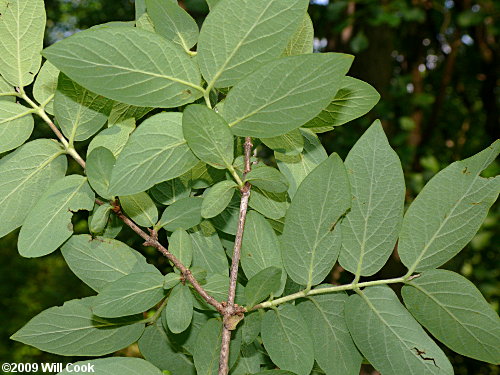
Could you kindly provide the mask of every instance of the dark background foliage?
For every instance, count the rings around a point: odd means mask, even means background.
[[[411,202],[427,181],[438,171],[453,161],[468,157],[489,145],[500,136],[499,110],[500,102],[499,74],[500,60],[500,2],[492,0],[448,0],[442,1],[420,0],[314,0],[309,11],[315,25],[316,50],[351,53],[357,55],[350,74],[373,85],[382,95],[381,102],[366,116],[321,136],[328,153],[336,150],[343,158],[358,138],[374,119],[381,118],[391,144],[401,158],[407,182],[407,203]],[[17,231],[0,240],[2,259],[0,266],[0,359],[12,362],[65,362],[77,359],[58,357],[11,341],[7,338],[40,311],[68,300],[92,294],[69,270],[59,252],[36,260],[20,258],[16,249]],[[500,207],[497,203],[493,208],[482,228],[466,249],[444,266],[462,274],[474,282],[498,312],[500,301],[499,269],[500,237],[498,222]],[[110,21],[133,20],[134,5],[132,0],[45,0],[48,18],[47,45],[93,25]],[[463,357],[447,350],[457,375],[500,374],[497,367]],[[161,266],[166,262],[151,249],[141,247],[141,243],[132,232],[124,230],[118,238],[140,250],[152,261]],[[204,0],[185,0],[180,2],[197,20],[202,21],[208,10]],[[374,278],[393,277],[404,273],[395,251],[388,264]],[[86,215],[74,215],[75,232],[87,232]],[[332,273],[330,282],[350,281],[339,266]],[[484,172],[485,176],[499,174],[500,166],[498,162]],[[50,136],[41,123],[34,137]],[[139,355],[134,346],[120,353],[126,355]],[[368,366],[362,370],[362,374],[377,374]],[[80,169],[73,165],[75,174]]]

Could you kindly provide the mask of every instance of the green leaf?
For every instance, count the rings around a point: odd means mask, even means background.
[[[113,195],[109,191],[110,179],[116,160],[111,151],[103,147],[98,147],[92,150],[87,158],[86,165],[86,173],[90,184],[97,194],[106,199],[112,199]]]
[[[376,121],[357,142],[349,153],[345,161],[352,194],[352,205],[351,209],[342,222],[342,247],[339,258],[339,262],[342,267],[359,276],[371,276],[381,269],[393,251],[402,222],[406,189],[402,167],[398,155],[393,151],[388,142],[380,121]]]
[[[34,111],[19,104],[6,101],[0,101],[0,153],[6,152],[16,148],[23,144],[30,136],[33,132],[34,124],[33,116],[30,114]]]
[[[154,109],[150,107],[139,107],[118,102],[114,102],[109,116],[108,123],[109,128],[114,125],[122,123],[126,120],[134,119],[138,120],[145,116],[145,115]]]
[[[109,28],[93,29],[80,32],[45,49],[43,55],[53,64],[73,80],[94,93],[131,105],[167,108],[177,107],[192,102],[201,96],[203,90],[200,86],[200,74],[194,62],[180,47],[158,35],[141,29],[117,26]]]
[[[184,176],[167,181],[161,183],[151,188],[150,192],[153,198],[159,203],[163,205],[170,205],[179,200],[190,196],[191,190],[190,183],[190,179],[183,175]]]
[[[215,184],[215,183],[226,179],[226,171],[214,168],[200,161],[191,171],[191,183],[193,189],[201,189],[206,188]]]
[[[129,195],[144,191],[161,182],[178,177],[197,165],[197,160],[188,147],[182,133],[182,113],[164,112],[149,118],[143,122],[131,136],[128,142],[118,158],[112,176],[110,190],[117,195]]]
[[[26,325],[14,334],[11,339],[33,346],[43,351],[60,355],[71,356],[99,356],[115,352],[137,341],[144,331],[144,323],[138,322],[140,316],[127,319],[110,320],[97,317],[92,314],[89,304],[93,297],[82,300],[73,300],[65,302],[63,306],[50,308],[43,311],[30,320]]]
[[[151,18],[154,24],[156,32],[168,40],[178,44],[187,51],[197,43],[199,31],[196,21],[183,9],[178,5],[177,1],[171,0],[146,0],[147,13]]]
[[[260,333],[261,328],[261,324],[262,318],[264,314],[264,310],[256,310],[246,314],[242,326],[242,337],[243,343],[248,345],[254,342],[257,338]]]
[[[311,286],[320,283],[329,273],[336,261],[340,250],[341,240],[340,226],[337,226],[338,221],[351,206],[351,193],[348,178],[344,164],[338,155],[334,153],[310,173],[299,187],[286,214],[285,223],[282,239],[283,258],[286,271],[293,281],[302,285]]]
[[[219,301],[223,301],[227,300],[228,296],[228,292],[230,281],[229,277],[227,275],[217,274],[211,274],[207,276],[206,281],[203,285],[203,287],[207,292],[209,294]],[[200,310],[215,310],[215,308],[207,303],[197,292],[192,292],[195,297],[194,302],[194,307]],[[243,305],[245,301],[244,290],[246,289],[239,283],[237,283],[236,294],[235,300],[237,304]]]
[[[180,333],[186,330],[189,326],[191,322],[193,314],[193,298],[191,294],[189,286],[181,284],[179,284],[173,288],[170,294],[166,308],[166,321],[170,330],[174,333]]]
[[[305,321],[295,306],[290,304],[285,304],[280,309],[267,311],[262,322],[261,334],[264,346],[274,364],[281,369],[292,371],[299,375],[309,375],[312,369],[314,361],[313,341]]]
[[[214,111],[205,106],[199,105],[190,105],[185,109],[183,119],[183,130],[184,136],[189,146],[195,155],[201,160],[216,168],[221,169],[230,168],[233,162],[234,156],[234,140],[228,125],[224,119]]]
[[[218,319],[209,319],[201,329],[196,340],[196,346],[193,355],[194,363],[197,371],[197,375],[216,375],[218,372],[218,364],[220,353],[220,348],[222,324]],[[237,334],[238,331],[233,331],[232,335],[232,339],[230,343],[229,367],[232,367],[238,358],[241,344],[241,334]]]
[[[46,19],[45,9],[43,0],[3,0],[0,4],[0,73],[7,82],[14,86],[19,87],[27,86],[32,83],[41,65],[41,57],[40,53],[43,47],[43,42]]]
[[[246,175],[245,180],[258,187],[259,189],[275,193],[283,193],[287,191],[289,186],[288,182],[285,176],[276,169],[271,167],[265,166],[261,166],[252,170]]]
[[[67,167],[67,161],[62,148],[57,142],[45,139],[38,139],[24,145],[0,160],[0,215],[0,238],[22,225],[30,210],[40,198],[51,184],[60,179],[65,175]]]
[[[218,215],[225,210],[231,201],[238,185],[234,181],[226,180],[216,184],[207,191],[203,198],[203,201],[201,209],[201,216],[204,218],[210,218],[214,217]]]
[[[304,147],[303,152],[295,156],[289,156],[281,153],[275,152],[275,156],[279,169],[286,177],[290,185],[288,193],[292,199],[296,192],[298,187],[304,179],[314,168],[327,159],[328,156],[319,139],[316,135],[309,131],[304,129],[300,129],[302,135],[304,139]]]
[[[172,232],[178,229],[182,229],[187,230],[199,224],[202,220],[201,213],[201,207],[203,200],[201,197],[188,197],[180,200],[167,207],[163,213],[160,220],[156,226],[158,228],[164,228],[168,231]]]
[[[268,147],[275,151],[288,156],[292,156],[300,154],[302,152],[304,144],[304,140],[301,133],[299,129],[295,129],[285,134],[276,137],[270,138],[262,138],[261,141]]]
[[[95,207],[90,218],[89,216],[89,229],[91,233],[96,234],[102,234],[104,231],[109,220],[110,215],[112,207],[108,204],[104,204],[100,206],[98,204],[96,209]]]
[[[368,288],[359,295],[353,295],[348,298],[345,308],[345,317],[349,331],[356,345],[363,355],[377,370],[385,375],[418,374],[453,374],[452,366],[446,356],[442,351],[410,314],[400,303],[395,293],[388,286],[378,286]],[[424,351],[424,356],[434,360],[426,360],[418,355],[418,351]]]
[[[308,13],[306,13],[301,23],[292,36],[289,40],[287,45],[282,55],[288,56],[304,54],[313,53],[314,41],[314,29],[312,21]]]
[[[177,351],[171,343],[159,320],[155,323],[147,327],[138,342],[139,349],[145,359],[162,370],[168,370],[175,375],[196,375],[196,374],[193,362],[187,356],[181,352]]]
[[[98,237],[94,239],[89,235],[77,235],[70,238],[61,248],[61,252],[67,264],[74,274],[94,290],[99,292],[107,285],[125,276],[135,272],[151,272],[153,267],[147,264],[146,260],[141,254],[119,241],[113,239]]]
[[[101,147],[105,148],[111,151],[116,159],[119,155],[129,139],[130,134],[135,130],[135,119],[128,119],[121,123],[114,125],[109,128],[103,130],[93,137],[87,149],[87,156],[95,149]]]
[[[155,33],[155,27],[150,17],[147,13],[144,13],[136,20],[135,25],[136,27],[147,31]]]
[[[348,76],[342,80],[341,86],[334,99],[319,115],[304,125],[304,127],[316,129],[326,127],[332,128],[336,126],[344,125],[346,123],[362,116],[369,112],[378,102],[380,98],[379,94],[372,86],[365,82]]]
[[[13,86],[7,82],[3,78],[0,74],[0,101],[15,102],[16,100],[16,94],[17,94]]]
[[[327,374],[359,375],[360,371],[362,357],[358,351],[349,333],[344,316],[344,308],[348,297],[346,293],[336,293],[326,294],[309,297],[306,301],[298,305],[298,309],[307,324],[310,333],[313,338],[314,352],[315,359],[323,371]],[[327,285],[318,287],[326,287]]]
[[[198,334],[201,329],[209,319],[214,317],[217,313],[208,311],[200,312],[195,309],[193,312],[193,316],[191,324],[189,328],[185,331],[179,334],[174,334],[166,330],[168,330],[167,324],[165,320],[166,314],[165,315],[166,310],[163,310],[162,315],[162,321],[164,329],[169,333],[167,333],[169,341],[177,348],[183,350],[191,355],[193,354],[196,347],[196,339]]]
[[[418,321],[434,336],[455,352],[478,360],[500,365],[500,348],[499,344],[500,330],[500,320],[497,314],[484,298],[479,291],[471,282],[460,275],[450,271],[442,270],[431,270],[425,272],[419,277],[406,284],[402,290],[403,299],[407,308]]]
[[[217,216],[211,219],[211,221],[216,228],[224,233],[226,233],[234,236],[236,234],[238,222],[239,215],[240,201],[240,194],[235,194],[229,204],[223,212]]]
[[[278,290],[280,287],[282,276],[282,269],[277,267],[269,267],[257,273],[256,275],[249,279],[245,289],[245,293],[247,306],[251,307],[262,301]]]
[[[179,259],[184,266],[189,267],[191,264],[193,256],[193,247],[191,238],[185,230],[181,229],[176,229],[169,238],[169,251],[178,259]]]
[[[110,238],[112,239],[118,236],[118,235],[121,231],[123,228],[123,221],[120,219],[115,215],[110,215],[107,223],[103,233],[102,232],[102,237],[106,238]]]
[[[94,204],[94,194],[87,182],[87,178],[77,175],[69,175],[55,182],[43,195],[30,211],[20,231],[18,241],[18,249],[20,254],[25,257],[40,257],[51,253],[64,243],[73,233],[73,227],[71,221],[74,212],[81,210],[85,210],[92,211]]]
[[[127,215],[137,224],[144,227],[151,227],[155,225],[158,220],[158,212],[157,208],[152,200],[147,193],[143,192],[137,194],[125,196],[120,196],[120,202],[121,206]]]
[[[193,246],[193,254],[192,267],[198,267],[205,270],[209,273],[216,273],[228,276],[228,261],[216,230],[210,223],[202,222],[203,223],[190,234]]]
[[[164,278],[164,283],[163,288],[166,290],[172,289],[174,287],[180,282],[181,277],[179,274],[172,272],[173,273],[168,273]]]
[[[252,279],[260,272],[270,267],[283,269],[283,266],[279,241],[274,231],[268,221],[258,213],[254,211],[248,211],[243,236],[241,252],[241,266],[247,278]],[[282,271],[281,280],[281,284],[279,290],[273,290],[276,296],[280,295],[283,290],[286,280],[286,273]]]
[[[342,81],[354,58],[349,55],[332,53],[302,55],[280,58],[265,65],[236,84],[226,97],[223,114],[233,133],[238,136],[251,136],[261,138],[275,137],[289,132],[299,127],[317,115],[322,109],[326,107],[341,86]]]
[[[133,273],[122,277],[106,285],[95,298],[91,306],[94,314],[101,317],[112,318],[116,318],[135,314],[139,314],[155,306],[164,296],[164,288],[163,290],[164,278],[160,272],[153,273],[147,272],[142,272],[138,273]]]
[[[405,215],[399,239],[398,252],[404,265],[412,271],[422,271],[440,266],[457,254],[473,237],[486,217],[489,209],[497,198],[500,190],[500,177],[486,179],[480,176],[481,172],[494,161],[500,151],[500,141],[496,141],[490,147],[471,157],[462,161],[455,162],[440,172],[430,180],[411,205]]]
[[[210,9],[211,12],[212,10],[215,6],[217,4],[221,1],[219,0],[206,0],[207,3]]]
[[[88,360],[74,363],[63,371],[58,374],[84,375],[89,374],[90,369],[97,374],[102,375],[133,375],[137,374],[146,375],[162,375],[162,372],[154,366],[141,358],[125,357],[112,357],[93,360]]]
[[[110,112],[112,103],[110,100],[89,91],[70,79],[65,74],[60,74],[54,100],[54,113],[57,121],[60,126],[63,133],[71,142],[76,141],[82,141],[88,139],[100,130],[106,122]]]
[[[297,375],[294,373],[289,371],[277,370],[264,370],[266,371],[262,371],[254,375]]]
[[[260,371],[260,365],[265,363],[265,359],[262,346],[259,344],[250,344],[252,345],[242,346],[241,355],[238,360],[234,367],[230,370],[230,375],[243,375],[254,374]]]
[[[48,61],[45,61],[36,78],[35,82],[33,86],[33,95],[38,103],[43,103],[50,99],[50,97],[56,93],[58,83],[59,73],[60,73],[58,69]],[[53,109],[54,102],[53,97],[44,107],[45,111],[50,114],[54,114],[54,107]]]
[[[287,199],[287,193],[280,193],[278,194],[265,191],[262,191],[253,186],[249,202],[249,206],[263,215],[271,219],[277,220],[283,218],[289,205]]]
[[[221,0],[218,6],[211,10],[202,26],[199,38],[197,59],[202,73],[209,86],[222,87],[232,86],[242,78],[252,72],[257,68],[279,56],[304,15],[308,4],[308,0],[280,0],[270,2],[266,0],[241,0],[236,3],[231,0]]]

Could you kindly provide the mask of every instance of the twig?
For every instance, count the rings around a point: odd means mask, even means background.
[[[230,283],[228,293],[228,298],[226,307],[223,313],[223,321],[221,347],[219,362],[219,375],[227,375],[229,371],[229,365],[228,367],[231,335],[231,331],[235,329],[237,322],[243,318],[243,313],[244,309],[234,304],[237,281],[239,263],[241,252],[242,241],[250,194],[251,186],[247,181],[240,190],[241,194],[239,217],[233,252],[231,269],[230,274]],[[250,172],[251,168],[252,141],[250,137],[246,137],[244,146],[245,154],[244,156],[245,164],[243,176]]]

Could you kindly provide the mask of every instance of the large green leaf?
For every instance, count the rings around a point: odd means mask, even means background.
[[[268,147],[275,151],[288,156],[298,155],[302,152],[304,145],[304,141],[300,129],[296,129],[283,135],[271,138],[262,138],[261,141]]]
[[[193,254],[193,250],[192,239],[186,231],[182,229],[176,229],[169,238],[169,251],[187,267],[191,265]]]
[[[399,158],[390,146],[380,122],[376,121],[357,142],[349,153],[345,161],[352,194],[352,204],[351,209],[342,222],[342,247],[339,258],[339,262],[342,267],[357,275],[369,276],[374,274],[380,270],[386,262],[392,252],[398,236],[403,216],[405,193],[405,185],[403,172]]]
[[[365,82],[348,76],[346,76],[341,83],[341,87],[330,104],[316,117],[303,126],[314,129],[328,128],[332,129],[333,127],[342,125],[366,114],[376,105],[380,98],[379,94],[372,86]]]
[[[236,234],[238,225],[240,206],[240,194],[234,194],[229,204],[223,212],[217,216],[211,219],[211,221],[216,228],[224,233],[226,233],[234,236]]]
[[[41,65],[41,57],[40,53],[43,47],[43,42],[46,18],[44,0],[1,0],[0,5],[0,73],[7,82],[17,87],[23,87],[32,83]]]
[[[98,147],[89,153],[86,163],[86,173],[90,184],[95,191],[102,197],[106,199],[112,199],[113,195],[109,193],[109,187],[112,171],[115,165],[116,159],[111,151],[103,147]]]
[[[228,297],[228,292],[230,280],[227,275],[217,274],[211,274],[206,278],[206,282],[202,285],[209,295],[213,296],[216,300],[221,301],[226,301]],[[195,297],[194,303],[194,307],[201,310],[215,310],[215,308],[207,303],[197,292],[192,292]],[[237,283],[235,300],[237,304],[243,305],[245,302],[245,297],[244,293],[245,289],[240,283]]]
[[[16,103],[5,101],[0,101],[0,153],[6,152],[16,148],[23,144],[30,136],[34,127],[34,122],[32,114],[33,110]]]
[[[16,102],[16,95],[17,94],[13,86],[7,82],[6,82],[4,78],[0,75],[0,101]]]
[[[101,147],[105,148],[112,152],[115,158],[119,155],[128,141],[131,133],[136,129],[134,118],[130,118],[103,130],[93,137],[87,149],[87,156],[95,149]]]
[[[154,273],[148,272],[139,272],[126,275],[106,285],[92,301],[91,307],[94,314],[101,317],[114,318],[136,314],[140,314],[154,306],[164,297],[164,288],[163,290],[164,279],[163,275],[158,271]]]
[[[114,125],[122,123],[126,120],[132,119],[139,120],[154,109],[150,107],[139,107],[118,102],[114,102],[109,116],[108,123],[109,128]]]
[[[242,346],[241,355],[235,365],[231,370],[229,374],[232,375],[243,375],[254,374],[260,371],[260,365],[265,363],[265,359],[261,345],[253,344],[252,345]]]
[[[182,113],[164,112],[149,118],[141,124],[131,136],[128,142],[118,158],[112,175],[110,192],[116,195],[128,195],[138,193],[150,188],[156,184],[182,175],[196,165],[197,160],[187,145],[182,133]]]
[[[170,205],[179,200],[183,198],[189,197],[191,192],[191,182],[188,174],[156,185],[149,190],[153,198],[159,203],[163,205]]]
[[[172,232],[178,229],[182,229],[187,230],[199,224],[202,220],[201,213],[201,207],[204,200],[200,197],[188,197],[180,200],[167,207],[163,213],[160,220],[157,225],[157,228],[164,228],[168,231]]]
[[[191,322],[193,314],[193,296],[192,296],[188,285],[179,284],[173,288],[169,296],[165,314],[168,327],[174,333],[180,333],[186,330],[189,326]]]
[[[216,169],[201,161],[199,161],[197,165],[194,166],[189,173],[191,177],[191,187],[194,189],[201,189],[206,188],[215,184],[215,183],[226,179],[226,174],[225,170]]]
[[[349,333],[344,316],[344,311],[345,303],[348,298],[346,293],[336,293],[326,294],[309,297],[307,301],[299,304],[298,308],[305,321],[310,332],[313,338],[314,350],[314,355],[315,359],[323,371],[328,374],[358,375],[360,371],[362,357],[359,353]]]
[[[60,74],[54,100],[54,113],[57,121],[60,126],[63,133],[71,142],[76,141],[82,141],[88,139],[96,133],[103,127],[107,120],[111,109],[112,101],[87,90],[73,81],[64,74]]]
[[[345,214],[351,205],[351,193],[348,178],[344,164],[337,154],[333,154],[309,174],[299,187],[286,214],[284,231],[282,237],[282,249],[285,268],[289,276],[298,284],[310,286],[320,283],[329,273],[336,261],[340,250],[341,240],[340,226],[336,225],[341,216]]]
[[[122,319],[111,320],[97,317],[93,315],[89,305],[94,297],[81,300],[73,300],[65,302],[63,306],[50,308],[41,312],[33,318],[22,328],[13,335],[11,339],[33,346],[45,352],[68,356],[98,356],[112,353],[131,344],[139,339],[144,330],[144,323],[140,323],[141,316],[130,317],[126,320]]]
[[[227,87],[231,86],[263,64],[270,61],[279,56],[285,47],[289,39],[300,23],[307,9],[308,0],[241,0],[237,2],[230,0],[221,0],[218,5],[209,14],[203,24],[199,37],[197,58],[202,74],[210,86],[221,87]]]
[[[277,220],[283,218],[289,205],[287,197],[288,197],[287,193],[273,193],[261,190],[253,186],[249,202],[249,206],[263,215],[271,219]]]
[[[117,101],[132,105],[168,108],[175,107],[192,102],[201,96],[200,74],[193,60],[177,45],[156,34],[136,28],[115,26],[107,28],[93,29],[80,32],[45,49],[43,55],[54,65],[73,80],[91,91]]]
[[[184,110],[183,121],[183,130],[184,136],[190,148],[198,158],[216,168],[223,169],[231,167],[234,157],[234,140],[228,125],[224,119],[214,111],[205,106],[199,105],[191,105]]]
[[[264,346],[274,364],[276,364],[280,369],[292,371],[299,375],[309,375],[312,369],[314,361],[313,340],[307,327],[306,323],[295,305],[287,304],[276,310],[269,310],[265,315],[262,322],[261,334]]]
[[[220,240],[216,231],[211,224],[207,222],[203,222],[200,226],[195,229],[190,235],[192,240],[193,248],[193,255],[192,266],[200,267],[210,273],[216,273],[228,276],[228,262]]]
[[[403,299],[407,308],[418,321],[439,340],[457,353],[479,360],[495,364],[500,364],[500,347],[499,343],[500,331],[500,319],[495,311],[485,300],[479,291],[471,282],[460,275],[450,271],[442,270],[431,270],[425,272],[419,277],[406,284],[402,290]]]
[[[328,157],[326,152],[320,141],[316,135],[309,131],[304,129],[300,129],[302,135],[304,139],[304,143],[303,152],[297,155],[290,156],[275,151],[275,157],[280,171],[287,177],[290,186],[288,192],[289,195],[292,199],[298,187],[304,179],[311,171]]]
[[[33,96],[40,104],[48,101],[45,106],[44,109],[47,113],[52,114],[55,112],[53,106],[54,102],[53,97],[55,94],[57,89],[59,73],[60,73],[58,69],[48,61],[45,61],[36,78],[35,82],[33,86]],[[51,101],[49,99],[52,97]]]
[[[277,267],[268,267],[249,279],[247,284],[245,287],[245,294],[247,306],[251,307],[262,301],[271,295],[272,293],[277,292],[280,287],[283,270]]]
[[[276,169],[272,167],[266,166],[261,166],[252,170],[246,175],[245,180],[258,187],[259,189],[275,193],[283,193],[287,191],[289,186],[288,182],[285,176]]]
[[[197,43],[199,31],[196,21],[183,9],[179,6],[176,0],[146,0],[147,13],[153,22],[156,32],[160,35],[171,41],[180,45],[187,51]]]
[[[222,322],[216,319],[209,319],[201,329],[196,340],[196,347],[193,356],[195,367],[196,365],[197,375],[214,375],[218,374],[218,365],[220,353],[220,347],[222,326]],[[232,338],[230,345],[229,360],[229,367],[232,367],[238,358],[241,344],[241,334],[236,333],[239,331],[233,331]]]
[[[87,178],[77,175],[69,175],[55,182],[44,194],[29,213],[20,231],[18,241],[18,249],[20,254],[25,257],[38,257],[52,253],[68,239],[73,233],[73,227],[71,221],[74,212],[81,210],[85,210],[92,211],[94,204],[94,194],[87,182]]]
[[[75,275],[93,289],[99,292],[107,285],[125,276],[135,272],[152,272],[155,268],[148,264],[142,255],[125,244],[117,240],[101,237],[93,238],[89,235],[77,235],[70,238],[61,248],[61,252],[66,262]]]
[[[22,225],[30,210],[51,184],[65,175],[67,167],[67,161],[62,148],[57,142],[45,139],[40,139],[28,143],[0,160],[0,215],[0,238]]]
[[[139,349],[144,358],[151,363],[161,369],[170,371],[174,375],[196,375],[194,365],[191,359],[181,352],[176,350],[170,341],[165,331],[162,327],[160,321],[147,327],[138,342]]]
[[[204,194],[203,201],[201,209],[201,214],[203,218],[210,218],[214,217],[218,215],[225,210],[231,201],[235,193],[238,186],[234,181],[230,180],[226,180],[218,183],[213,186]]]
[[[312,21],[310,16],[306,13],[301,23],[289,40],[287,45],[283,53],[283,55],[287,56],[298,55],[302,54],[313,53],[314,43],[314,29]]]
[[[403,374],[420,375],[440,375],[453,374],[453,369],[447,357],[405,308],[400,303],[395,293],[387,286],[368,287],[361,295],[352,295],[347,301],[345,309],[345,317],[349,331],[356,345],[363,355],[377,370],[385,375],[399,375]],[[419,352],[424,352],[420,357]]]
[[[144,227],[151,227],[155,225],[158,220],[158,210],[152,199],[151,199],[147,193],[142,192],[136,194],[125,196],[120,196],[120,202],[121,206],[126,214],[137,224]]]
[[[150,363],[140,358],[126,357],[109,357],[111,358],[96,359],[96,360],[76,362],[58,374],[87,375],[90,371],[100,375],[134,375],[138,374],[145,375],[162,375],[161,371]]]
[[[225,101],[223,115],[235,135],[267,138],[281,135],[299,127],[317,115],[322,109],[326,107],[341,86],[341,83],[353,60],[353,56],[337,53],[325,53],[321,54],[311,54],[285,57],[272,61],[237,83],[229,93]]]
[[[473,237],[486,217],[489,209],[497,198],[500,190],[500,177],[486,179],[480,176],[481,172],[494,161],[500,151],[500,139],[486,149],[475,155],[462,161],[455,162],[440,172],[430,180],[411,205],[405,215],[399,239],[398,250],[401,260],[411,271],[422,271],[440,266],[457,254]]]

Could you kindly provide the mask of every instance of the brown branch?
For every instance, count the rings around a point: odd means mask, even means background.
[[[219,362],[219,375],[227,375],[229,371],[228,365],[230,348],[231,331],[234,330],[237,324],[243,317],[244,309],[234,304],[237,282],[238,270],[241,253],[241,247],[250,194],[251,186],[247,181],[241,189],[241,194],[239,217],[233,252],[230,274],[230,283],[228,293],[228,298],[223,315],[223,321],[221,347]],[[244,145],[244,154],[245,164],[243,177],[250,172],[251,168],[252,141],[250,137],[246,137]]]

